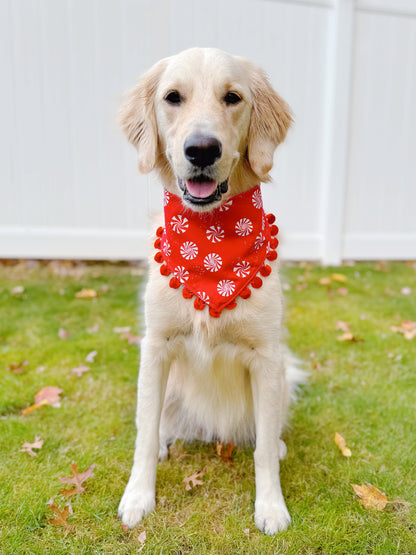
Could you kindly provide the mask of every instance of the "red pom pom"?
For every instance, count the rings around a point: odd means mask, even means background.
[[[230,310],[234,309],[237,305],[237,303],[235,302],[231,302],[233,303],[228,304],[225,308],[229,310]]]
[[[154,256],[154,260],[159,263],[162,263],[163,261],[164,260],[161,252],[157,252]]]
[[[194,301],[194,308],[198,310],[202,310],[204,308],[205,304],[201,299],[197,297]]]
[[[276,219],[274,215],[274,214],[269,213],[271,214],[267,214],[267,217],[266,215],[269,224],[273,224],[274,223]]]
[[[270,241],[270,246],[272,249],[276,249],[279,243],[278,239],[276,237],[272,237]]]
[[[160,273],[165,276],[169,276],[170,275],[170,271],[166,265],[164,263],[160,268]]]
[[[220,312],[216,310],[211,307],[209,309],[209,313],[212,317],[216,318],[220,317]]]
[[[161,238],[162,237],[164,232],[164,228],[162,227],[158,227],[156,231],[156,236]]]
[[[182,292],[182,294],[185,299],[189,299],[193,297],[193,293],[187,289],[185,287]]]
[[[245,299],[249,298],[251,294],[251,290],[247,287],[246,286],[239,294],[241,298]]]
[[[269,261],[272,261],[277,259],[277,255],[278,256],[276,251],[273,250],[269,252],[266,257]]]
[[[159,238],[158,237],[154,243],[154,247],[157,249],[160,249],[161,247],[161,239]]]
[[[274,236],[278,234],[279,230],[278,226],[274,225],[272,225],[270,231],[271,235]]]
[[[260,268],[260,273],[263,277],[267,277],[271,272],[271,267],[269,265],[265,265]]]
[[[255,276],[251,282],[252,287],[257,289],[261,287],[263,283],[260,277],[256,276]]]
[[[179,280],[175,277],[172,277],[169,283],[170,287],[174,289],[175,289],[179,288],[181,284]]]

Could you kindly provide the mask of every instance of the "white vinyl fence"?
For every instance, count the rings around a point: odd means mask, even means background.
[[[135,153],[116,127],[116,115],[122,93],[136,82],[139,75],[157,60],[192,46],[214,46],[248,58],[267,70],[276,89],[289,102],[297,118],[285,144],[277,150],[273,173],[275,184],[263,186],[267,209],[276,213],[281,231],[281,255],[287,259],[315,259],[330,264],[345,259],[416,259],[416,0],[200,0],[0,0],[0,257],[38,257],[135,259],[146,255],[151,214],[161,209],[161,188],[155,177],[137,174]]]

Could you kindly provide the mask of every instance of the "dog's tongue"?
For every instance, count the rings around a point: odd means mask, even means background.
[[[186,185],[188,191],[193,197],[200,198],[207,198],[211,196],[215,192],[217,185],[215,181],[198,182],[187,180]]]

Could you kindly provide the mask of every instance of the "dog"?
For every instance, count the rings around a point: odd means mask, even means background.
[[[127,95],[120,111],[121,126],[128,139],[138,150],[138,170],[145,174],[156,168],[163,184],[165,204],[172,212],[165,212],[165,227],[158,228],[145,295],[146,332],[142,341],[136,418],[137,438],[132,472],[119,507],[119,515],[126,526],[133,527],[155,507],[156,461],[167,458],[169,445],[178,438],[254,444],[256,498],[255,503],[255,524],[265,534],[274,534],[290,525],[290,517],[282,494],[279,475],[279,460],[286,455],[286,447],[280,437],[286,421],[291,395],[303,378],[302,371],[294,365],[283,340],[283,301],[276,260],[277,228],[263,210],[259,183],[269,181],[275,149],[284,139],[292,121],[291,109],[273,89],[264,72],[247,60],[210,48],[193,48],[157,62]],[[210,305],[209,295],[217,299]],[[169,255],[175,258],[169,265]]]

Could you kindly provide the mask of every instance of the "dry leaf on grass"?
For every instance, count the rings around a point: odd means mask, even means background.
[[[89,352],[85,359],[85,361],[89,363],[93,363],[95,358],[98,353],[96,350]]]
[[[19,285],[17,286],[16,286],[11,289],[11,293],[13,296],[17,296],[23,293],[25,289],[24,288],[23,286]]]
[[[62,511],[51,499],[49,505],[50,509],[56,514],[55,518],[49,520],[50,523],[55,526],[62,526],[68,531],[73,531],[74,527],[67,522],[67,518],[73,514],[72,508],[70,504],[66,505]]]
[[[336,324],[336,325],[335,329],[338,330],[346,332],[346,333],[350,331],[350,326],[352,325],[342,320],[338,320]]]
[[[128,331],[129,332],[124,332],[120,334],[120,337],[123,339],[127,339],[129,345],[134,344],[139,344],[142,338],[140,335],[135,335]]]
[[[93,471],[95,467],[95,463],[91,464],[84,472],[78,473],[78,464],[73,461],[71,465],[73,476],[67,477],[59,477],[59,479],[62,483],[71,484],[76,487],[58,492],[68,498],[75,494],[82,494],[87,490],[82,486],[83,482],[94,475]]]
[[[95,325],[89,328],[87,328],[87,333],[91,334],[96,333],[99,331],[99,324],[95,324]]]
[[[335,443],[339,448],[341,451],[343,456],[347,457],[351,457],[352,454],[350,449],[348,448],[347,448],[345,439],[337,432],[335,434],[335,440],[334,438]]]
[[[343,283],[347,282],[347,278],[344,274],[338,273],[334,273],[330,275],[331,279],[332,280],[339,283]]]
[[[23,374],[25,369],[23,368],[29,364],[29,360],[25,360],[17,364],[13,363],[8,366],[8,370],[12,372],[17,375]]]
[[[403,334],[404,338],[410,340],[416,337],[416,322],[414,321],[403,321],[400,326],[393,326],[389,329],[394,332]]]
[[[217,441],[216,445],[216,449],[217,455],[219,455],[224,462],[231,462],[232,458],[232,454],[235,448],[235,446],[233,442],[228,443],[226,446],[224,442],[221,442]]]
[[[56,408],[60,408],[60,394],[64,391],[60,388],[55,386],[46,386],[39,391],[35,396],[34,400],[34,404],[28,407],[21,412],[25,415],[30,414],[30,413],[44,405],[50,405]]]
[[[190,476],[183,479],[183,481],[185,485],[185,490],[189,491],[198,485],[203,485],[204,482],[198,478],[202,478],[205,474],[205,471],[199,471]]]
[[[367,483],[362,485],[350,484],[359,498],[360,503],[367,509],[375,509],[379,511],[383,510],[386,506],[388,502],[387,497],[382,492],[372,485]]]
[[[88,288],[84,288],[82,289],[76,293],[75,292],[75,297],[78,298],[85,299],[89,299],[96,298],[97,296],[97,292],[93,289]]]
[[[76,376],[80,378],[85,372],[89,371],[90,368],[87,366],[81,363],[78,366],[78,367],[73,368],[70,370],[71,374],[75,374]]]
[[[68,331],[63,328],[59,328],[58,335],[60,339],[64,340],[68,339],[70,335]]]
[[[32,450],[35,449],[41,449],[43,445],[44,441],[40,439],[40,436],[35,436],[35,440],[33,443],[25,442],[24,442],[21,449],[19,450],[22,452],[27,452],[30,456],[34,457],[38,454]]]

